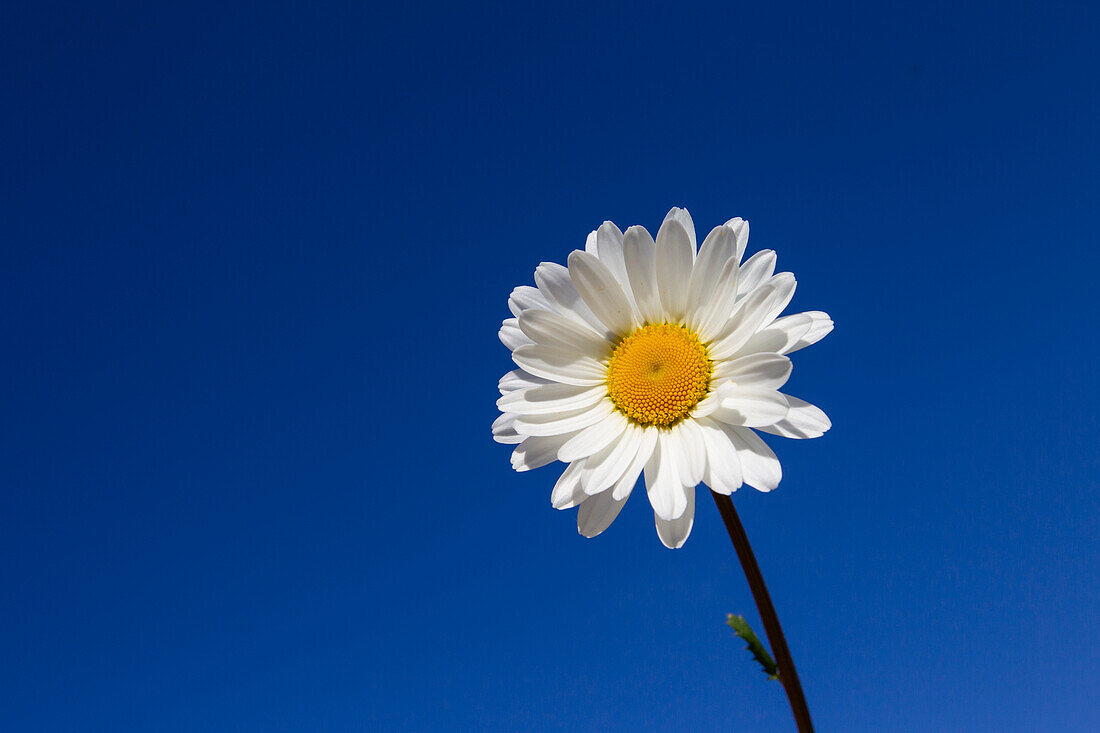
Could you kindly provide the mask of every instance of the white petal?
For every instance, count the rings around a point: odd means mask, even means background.
[[[578,532],[588,538],[595,537],[605,531],[618,515],[625,503],[626,499],[617,500],[611,491],[605,491],[589,498],[580,505],[578,512]]]
[[[722,401],[720,408],[712,414],[711,418],[731,425],[754,427],[773,425],[786,418],[789,410],[786,398],[776,390],[756,390],[739,388],[734,390]]]
[[[808,314],[803,313],[780,318],[774,321],[767,327],[754,334],[737,352],[737,356],[763,352],[769,352],[781,354],[788,353],[807,332],[814,321]]]
[[[737,262],[731,257],[723,267],[718,281],[707,302],[703,303],[693,316],[692,323],[704,341],[710,341],[719,334],[733,313],[739,288]]]
[[[783,420],[773,425],[760,428],[766,432],[784,437],[805,439],[819,437],[831,428],[831,422],[824,412],[812,404],[791,396],[785,395],[790,407],[787,417]]]
[[[695,486],[685,486],[684,491],[687,506],[681,516],[671,521],[664,520],[659,516],[655,515],[655,522],[658,535],[664,545],[671,549],[677,549],[683,546],[691,532],[693,526],[695,506]]]
[[[801,315],[811,316],[812,324],[809,330],[800,338],[798,342],[791,347],[787,353],[789,353],[799,350],[815,343],[832,331],[834,325],[832,320],[826,313],[818,311],[811,311]]]
[[[659,431],[657,445],[644,470],[648,497],[655,513],[662,519],[670,520],[681,517],[687,505],[686,496],[677,461],[679,452],[678,447],[672,443],[669,431]]]
[[[594,407],[566,413],[557,413],[549,415],[537,415],[517,416],[515,423],[515,431],[523,435],[538,436],[555,435],[572,431],[580,430],[601,420],[613,411],[614,407],[609,400],[603,400]]]
[[[623,248],[624,235],[615,224],[606,220],[597,231],[596,246],[595,254],[624,288],[628,299],[633,304],[633,298],[629,286],[629,278],[625,262],[624,247]]]
[[[656,266],[658,289],[663,308],[667,316],[673,320],[683,320],[686,314],[688,285],[690,281],[695,253],[691,239],[681,223],[670,215],[661,226],[656,238]]]
[[[597,243],[598,235],[596,230],[591,231],[587,237],[584,251],[597,256]]]
[[[755,390],[776,390],[788,380],[793,367],[791,360],[786,356],[773,353],[763,352],[736,358],[720,365],[723,380],[728,380],[737,385],[738,389]]]
[[[770,301],[769,307],[761,325],[766,326],[771,324],[787,306],[793,297],[797,283],[792,273],[784,272],[771,277],[767,282],[775,284],[777,288],[776,293]]]
[[[568,318],[591,328],[598,333],[605,336],[612,336],[581,298],[565,267],[556,263],[542,262],[535,271],[534,278],[540,290],[555,311]]]
[[[667,213],[663,223],[670,220],[674,220],[679,223],[688,235],[693,254],[697,248],[696,233],[692,218],[687,210],[678,207],[674,207]]]
[[[607,267],[596,257],[585,252],[576,251],[570,254],[568,261],[570,277],[584,301],[605,326],[612,332],[618,335],[627,335],[634,328],[633,308],[621,284],[615,278]]]
[[[580,486],[580,477],[585,465],[585,460],[580,460],[567,466],[553,488],[551,499],[552,505],[558,509],[567,509],[587,499]]]
[[[530,286],[518,286],[512,292],[509,297],[508,304],[509,308],[513,315],[517,317],[526,310],[539,309],[549,310],[551,307],[549,303],[537,288]]]
[[[511,458],[511,465],[515,470],[520,472],[530,470],[544,466],[556,460],[558,451],[562,445],[570,439],[576,433],[566,433],[561,435],[528,437],[514,451]]]
[[[559,348],[542,345],[524,345],[512,352],[513,361],[520,367],[530,373],[556,382],[581,386],[593,386],[606,382],[606,367],[590,357]]]
[[[624,433],[629,423],[622,413],[615,411],[607,415],[599,421],[583,429],[575,436],[563,445],[557,454],[560,461],[569,462],[590,456],[601,451]]]
[[[706,453],[703,437],[696,423],[691,420],[684,420],[671,429],[671,439],[678,444],[679,449],[678,464],[682,483],[694,486],[700,482],[706,466]]]
[[[630,287],[641,319],[646,322],[657,323],[665,321],[665,314],[661,302],[657,284],[655,244],[647,230],[640,226],[631,226],[624,235],[624,257],[629,278]]]
[[[613,442],[598,453],[588,458],[584,475],[582,477],[582,485],[586,494],[595,494],[610,488],[619,481],[635,461],[643,436],[643,429],[627,422],[627,429]]]
[[[498,388],[502,395],[520,389],[543,385],[553,383],[548,380],[530,374],[521,369],[516,369],[506,373],[498,382]]]
[[[730,383],[726,382],[724,384],[712,386],[711,390],[707,396],[702,399],[690,413],[690,417],[694,419],[702,418],[711,414],[720,407],[721,400],[726,392],[734,387]]]
[[[727,358],[738,351],[761,327],[768,325],[765,318],[778,302],[788,300],[787,289],[793,294],[793,276],[785,273],[773,278],[752,291],[748,296],[738,302],[729,319],[712,345],[709,350],[711,358],[717,360]]]
[[[552,414],[556,413],[574,411],[593,406],[602,400],[606,395],[606,388],[601,385],[588,388],[556,383],[551,383],[509,392],[497,400],[497,406],[501,411],[524,415]]]
[[[532,340],[522,333],[518,326],[518,322],[516,318],[510,318],[504,320],[498,334],[500,340],[511,352],[520,346],[532,343]]]
[[[743,297],[767,280],[772,277],[776,264],[776,253],[771,250],[762,250],[754,255],[741,266],[739,276],[739,291]]]
[[[497,417],[494,421],[492,428],[493,437],[496,442],[504,444],[517,444],[525,441],[525,436],[518,434],[515,429],[514,425],[517,415],[506,413]]]
[[[525,313],[518,318],[518,326],[531,342],[571,350],[598,360],[606,359],[611,350],[611,343],[587,327],[552,311],[546,310],[532,310]]]
[[[710,488],[719,493],[728,495],[742,485],[741,467],[736,451],[725,429],[720,425],[708,419],[698,421],[703,436],[707,454],[707,465],[703,480]]]
[[[725,223],[725,226],[732,227],[737,234],[736,255],[738,262],[740,262],[747,247],[749,236],[749,222],[739,217],[735,217]]]
[[[638,448],[633,461],[613,487],[613,494],[616,499],[625,499],[630,495],[644,467],[650,459],[655,449],[658,437],[658,429],[651,427],[641,429],[641,435]]]
[[[721,278],[725,276],[723,269],[727,261],[735,255],[736,236],[732,228],[722,226],[714,228],[704,241],[692,270],[688,288],[688,313],[694,314],[712,299],[713,293]],[[688,321],[697,322],[695,318]],[[734,268],[738,264],[734,261]]]
[[[774,453],[757,434],[748,428],[735,427],[727,431],[736,448],[741,465],[744,482],[761,491],[769,491],[777,487],[782,477],[781,465]]]

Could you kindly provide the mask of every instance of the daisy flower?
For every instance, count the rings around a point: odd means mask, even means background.
[[[829,315],[816,311],[779,317],[792,298],[796,283],[792,273],[775,273],[776,253],[765,249],[743,262],[750,224],[737,217],[713,229],[698,248],[693,222],[686,209],[672,208],[654,238],[640,225],[623,231],[608,221],[588,236],[584,250],[570,253],[566,266],[544,262],[534,271],[535,286],[517,286],[507,302],[513,316],[503,321],[499,334],[517,367],[499,381],[501,416],[492,425],[495,441],[516,445],[510,462],[518,472],[538,468],[557,460],[567,464],[552,491],[552,505],[560,509],[578,506],[578,529],[587,538],[602,533],[618,514],[642,475],[661,541],[669,548],[681,548],[693,527],[696,486],[702,482],[716,492],[727,495],[745,483],[763,492],[776,488],[782,476],[780,462],[754,429],[789,438],[817,438],[830,428],[830,421],[818,407],[779,391],[792,371],[789,354],[818,341],[833,329]]]

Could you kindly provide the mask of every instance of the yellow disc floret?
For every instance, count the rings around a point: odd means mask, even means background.
[[[613,404],[633,422],[666,428],[684,418],[708,392],[712,368],[706,349],[694,332],[678,324],[648,324],[637,329],[619,343],[610,357],[607,374],[608,395]]]

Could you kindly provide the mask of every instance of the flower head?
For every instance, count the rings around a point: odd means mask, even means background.
[[[764,492],[776,488],[782,475],[779,460],[752,428],[790,438],[818,438],[831,424],[818,407],[780,392],[793,367],[787,355],[822,339],[834,327],[828,315],[815,311],[778,318],[793,296],[796,281],[791,273],[774,274],[776,253],[765,249],[742,263],[749,232],[749,223],[737,217],[712,230],[697,251],[694,225],[686,210],[672,208],[654,240],[644,227],[633,226],[624,233],[609,221],[589,235],[585,248],[569,254],[568,267],[544,262],[534,272],[536,287],[518,286],[508,300],[513,317],[504,321],[499,334],[518,368],[500,379],[499,417],[492,427],[496,441],[515,445],[511,465],[520,472],[558,461],[568,464],[552,490],[552,504],[560,509],[579,505],[578,528],[592,538],[611,525],[642,473],[661,541],[670,548],[683,546],[694,522],[695,487],[701,482],[726,495],[746,483]]]

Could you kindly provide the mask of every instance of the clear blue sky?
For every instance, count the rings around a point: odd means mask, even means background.
[[[550,508],[554,469],[514,475],[506,448],[490,441],[497,379],[511,364],[496,335],[509,292],[543,260],[563,261],[603,219],[655,228],[671,205],[686,206],[703,229],[740,215],[753,222],[749,252],[770,247],[801,282],[793,308],[828,310],[838,327],[824,342],[797,354],[790,390],[825,408],[835,428],[819,441],[772,441],[786,469],[778,491],[736,493],[821,731],[1073,731],[1099,728],[1100,471],[1096,374],[1100,211],[1100,5],[1021,2],[716,6],[335,5],[4,3],[0,13],[0,728],[6,731],[789,730],[783,691],[760,674],[722,620],[731,611],[758,618],[714,506],[705,502],[683,551],[662,548],[644,495],[637,494],[608,532],[592,541],[577,535],[574,513]]]

